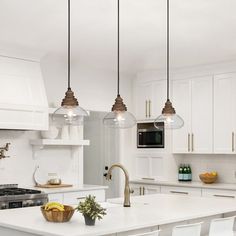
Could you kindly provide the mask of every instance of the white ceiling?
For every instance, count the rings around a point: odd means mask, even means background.
[[[171,63],[173,67],[182,67],[236,59],[236,0],[170,0],[171,8]],[[33,52],[41,56],[51,53],[62,55],[66,52],[67,0],[0,0],[0,53],[8,50],[17,51]],[[146,69],[159,69],[165,67],[166,23],[166,0],[120,0],[121,10],[121,66],[123,71],[134,72]],[[71,0],[72,14],[72,57],[80,62],[103,68],[115,69],[116,57],[116,0]]]

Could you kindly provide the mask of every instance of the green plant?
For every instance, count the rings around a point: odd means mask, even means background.
[[[94,220],[97,219],[99,220],[103,218],[104,215],[106,215],[106,209],[101,207],[101,205],[96,202],[95,199],[97,197],[93,196],[90,195],[85,198],[85,201],[79,203],[79,204],[76,209],[78,211],[84,215],[85,216],[89,217]]]

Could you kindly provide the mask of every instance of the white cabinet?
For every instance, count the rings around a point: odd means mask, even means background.
[[[191,81],[189,80],[180,80],[178,81],[173,81],[173,102],[174,100],[173,106],[174,106],[176,110],[178,115],[182,117],[184,121],[184,125],[181,129],[173,130],[173,152],[176,153],[187,153],[191,151],[190,147],[191,119]]]
[[[78,204],[79,201],[82,200],[89,195],[97,196],[96,197],[96,201],[100,202],[104,202],[105,200],[105,191],[103,190],[90,190],[90,191],[72,192],[64,193],[64,204],[66,204],[73,205]]]
[[[235,199],[236,197],[236,191],[228,190],[211,189],[202,189],[202,196],[205,197],[209,197],[224,198]]]
[[[130,186],[131,190],[133,190],[132,196],[133,194],[133,196],[144,195],[160,193],[161,191],[161,187],[157,185],[139,184],[131,184]]]
[[[147,178],[156,179],[162,179],[165,173],[164,172],[164,158],[162,154],[154,153],[144,153],[142,154],[138,154],[135,159],[135,174],[137,179]]]
[[[166,81],[164,80],[158,80],[154,82],[144,83],[137,83],[134,88],[134,95],[135,113],[137,120],[155,119],[158,115],[160,115],[165,102],[166,96]]]
[[[54,194],[48,194],[48,198],[49,202],[56,202],[63,203],[63,193],[56,193]]]
[[[200,198],[201,194],[201,189],[199,188],[184,187],[168,186],[161,186],[161,193],[169,194],[182,195],[195,196],[199,196]]]
[[[174,106],[177,112],[184,120],[184,127],[173,131],[173,153],[213,153],[213,79],[210,75],[209,77],[205,77],[190,79],[174,81],[173,84],[173,96]]]
[[[50,202],[53,201],[58,202],[69,205],[74,205],[78,204],[78,202],[86,197],[86,196],[91,195],[96,196],[96,201],[100,202],[104,202],[105,200],[105,190],[103,189],[100,189],[96,190],[91,190],[72,192],[53,193],[49,193],[48,196],[48,198]]]
[[[235,153],[235,145],[236,123],[236,92],[235,94],[236,88],[236,73],[228,73],[230,74],[218,75],[214,77],[214,100],[215,98],[214,107],[214,153]]]

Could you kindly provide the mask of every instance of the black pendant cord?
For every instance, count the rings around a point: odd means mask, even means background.
[[[118,3],[117,8],[117,95],[120,95],[120,7],[119,0],[117,0],[117,5]]]
[[[70,86],[70,0],[68,0],[68,89],[72,88]]]
[[[170,21],[169,17],[170,19],[169,14],[169,0],[167,0],[167,100],[169,100],[169,77],[170,73],[169,69],[170,69],[169,63],[170,65],[169,58],[169,53],[170,55],[169,49],[170,45],[169,47],[170,41],[169,43],[170,39]]]

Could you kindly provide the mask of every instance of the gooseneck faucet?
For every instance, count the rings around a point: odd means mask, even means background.
[[[113,168],[117,167],[123,170],[123,171],[125,175],[125,181],[124,198],[124,202],[123,206],[125,207],[129,207],[131,206],[130,201],[130,195],[131,191],[129,185],[129,176],[128,172],[124,166],[119,163],[115,163],[117,164],[114,164],[110,167],[106,176],[107,181],[108,180],[111,180],[111,173]]]

